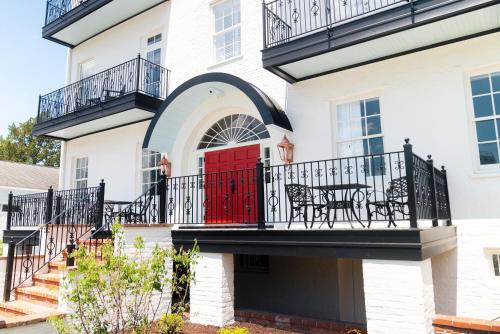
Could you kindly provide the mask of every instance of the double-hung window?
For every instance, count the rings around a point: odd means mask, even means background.
[[[240,0],[227,0],[213,6],[214,32],[213,41],[214,45],[215,59],[217,63],[239,56],[241,53],[241,29],[240,24],[241,20],[240,7]]]
[[[337,140],[336,145],[339,158],[384,154],[384,150],[383,137],[381,124],[380,105],[378,98],[371,98],[337,105],[336,116],[337,131],[336,136]],[[383,156],[374,156],[376,157],[366,158],[365,168],[368,175],[380,175],[385,173],[385,169]]]
[[[142,192],[144,193],[159,181],[161,173],[161,168],[159,165],[161,158],[161,154],[158,152],[146,149],[143,149],[142,152]]]
[[[82,188],[87,188],[88,184],[88,157],[81,157],[83,158],[78,158],[76,159],[75,168],[75,188],[79,189]]]
[[[476,143],[479,155],[479,162],[480,166],[497,165],[500,163],[499,153],[500,137],[500,72],[471,77],[471,85],[473,112],[473,118],[474,128],[476,135],[477,143]]]

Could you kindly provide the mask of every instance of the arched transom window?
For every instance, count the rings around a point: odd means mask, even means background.
[[[232,114],[221,119],[209,128],[204,135],[198,145],[198,149],[204,149],[236,144],[263,139],[270,138],[269,132],[261,121],[251,116],[242,114]]]

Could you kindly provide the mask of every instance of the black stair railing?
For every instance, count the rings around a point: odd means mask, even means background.
[[[98,106],[105,107],[107,103],[125,96],[132,93],[139,93],[159,99],[165,99],[168,92],[169,70],[159,65],[144,59],[139,56],[131,60],[91,76],[45,95],[39,97],[39,105],[38,109],[37,124],[48,121],[93,107]]]
[[[75,248],[78,240],[91,233],[92,229],[102,226],[104,198],[105,185],[102,181],[99,187],[80,189],[76,191],[65,191],[73,196],[66,197],[59,207],[63,210],[56,213],[47,223],[43,224],[30,234],[18,242],[11,239],[8,248],[7,263],[4,290],[4,300],[9,302],[11,292],[29,280],[38,272],[45,267],[65,250],[71,250]]]

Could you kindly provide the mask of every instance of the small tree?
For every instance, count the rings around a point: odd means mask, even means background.
[[[116,223],[113,232],[115,247],[109,244],[103,245],[103,256],[102,261],[97,260],[94,254],[86,252],[85,247],[78,249],[74,254],[76,259],[77,269],[69,272],[64,285],[66,291],[65,297],[72,312],[64,319],[52,319],[54,326],[59,333],[84,333],[88,334],[103,333],[151,333],[156,329],[157,321],[161,315],[183,310],[185,305],[173,305],[170,296],[172,291],[182,291],[194,278],[193,270],[186,270],[184,275],[177,277],[168,263],[180,260],[182,264],[190,267],[195,263],[198,251],[197,246],[189,251],[177,251],[173,249],[162,249],[157,245],[150,254],[145,254],[143,238],[138,237],[135,241],[133,255],[127,255],[123,250],[123,228]],[[185,299],[180,302],[185,303]]]
[[[4,160],[32,164],[38,164],[55,167],[59,166],[60,146],[60,141],[41,137],[35,137],[32,133],[35,122],[35,118],[30,119],[17,125],[13,124],[9,125],[8,134],[5,138],[0,135],[0,160]]]

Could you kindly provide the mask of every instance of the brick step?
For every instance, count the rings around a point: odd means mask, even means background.
[[[8,302],[0,303],[0,310],[11,313],[15,315],[40,314],[48,314],[53,315],[51,314],[59,313],[56,306],[50,305],[46,305],[36,304],[29,301],[23,300],[16,300]]]
[[[4,311],[0,311],[0,328],[10,328],[23,326],[39,322],[46,321],[49,316],[57,316],[65,313],[58,311],[56,307],[47,307],[39,304],[21,300],[16,300],[5,303],[0,303],[0,308]]]
[[[62,260],[64,261],[50,261],[48,266],[49,268],[49,273],[60,273],[66,269],[66,261]]]
[[[50,288],[39,286],[30,286],[32,287],[16,288],[16,299],[21,300],[28,301],[32,303],[40,304],[44,306],[53,306],[57,308],[58,304],[59,290],[56,288]]]
[[[61,273],[47,273],[45,274],[35,274],[32,279],[34,285],[37,286],[42,286],[51,288],[52,287],[59,287],[60,285]]]

